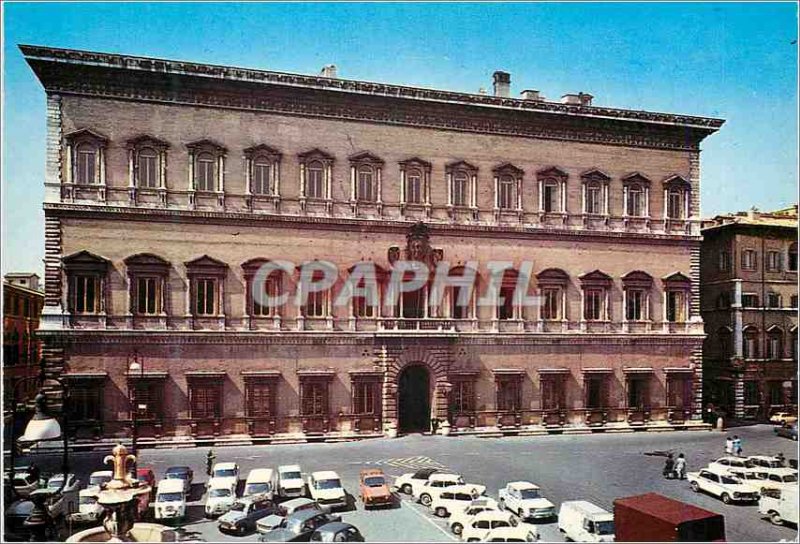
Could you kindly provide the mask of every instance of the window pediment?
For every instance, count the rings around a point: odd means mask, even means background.
[[[129,272],[134,273],[144,273],[149,272],[161,274],[167,274],[170,266],[169,262],[156,255],[149,253],[140,253],[124,259],[124,262],[128,268]]]
[[[668,187],[684,187],[688,188],[692,186],[685,178],[677,174],[674,174],[664,179],[662,183]]]
[[[169,143],[154,137],[146,134],[143,134],[127,140],[126,145],[129,149],[136,149],[136,150],[148,147],[151,147],[159,151],[163,151],[169,148]]]
[[[691,279],[685,275],[677,271],[663,278],[662,277],[662,281],[666,284],[677,286],[682,285],[691,285]]]
[[[548,268],[536,274],[537,282],[541,285],[551,285],[555,284],[562,285],[569,283],[569,275],[561,269],[557,268]]]
[[[364,164],[367,165],[380,166],[384,164],[384,160],[369,152],[365,151],[358,153],[354,154],[348,157],[348,160],[352,163],[356,165],[360,165]]]
[[[769,333],[777,333],[781,334],[783,333],[783,329],[778,325],[774,324],[770,326],[765,330]]]
[[[612,178],[604,172],[598,169],[594,168],[581,173],[581,178],[584,183],[590,182],[594,182],[607,183]]]
[[[66,140],[73,143],[84,142],[91,142],[100,147],[104,147],[108,143],[109,139],[105,136],[88,128],[84,128],[72,132],[64,136]]]
[[[601,286],[605,287],[610,285],[612,282],[612,278],[608,275],[601,271],[597,269],[593,271],[583,275],[579,277],[583,285]]]
[[[463,170],[473,174],[477,173],[478,168],[471,164],[463,160],[459,161],[452,162],[446,165],[445,169],[447,173],[451,173],[459,170]]]
[[[298,154],[298,158],[303,162],[310,162],[314,160],[318,160],[328,164],[334,162],[334,157],[318,148],[315,148],[305,152]]]
[[[537,172],[537,179],[548,179],[565,180],[568,178],[568,174],[566,172],[555,166],[551,166],[538,171]]]
[[[639,172],[638,172],[633,172],[621,178],[624,185],[634,184],[636,183],[646,185],[651,185],[651,180]]]
[[[204,151],[211,152],[218,155],[226,154],[227,150],[222,144],[210,139],[203,139],[192,142],[186,144],[187,149],[197,152]]]
[[[63,258],[62,262],[66,271],[71,272],[93,272],[105,274],[110,264],[109,260],[84,250]]]
[[[206,255],[204,255],[196,259],[184,263],[187,269],[188,275],[204,275],[202,274],[221,276],[225,275],[229,265]]]
[[[260,156],[263,156],[275,161],[280,160],[282,155],[279,151],[265,144],[260,144],[244,149],[243,152],[246,159],[253,159]]]
[[[524,171],[510,163],[506,162],[496,167],[491,171],[496,175],[505,175],[503,174],[511,175],[515,177],[520,177],[524,175]]]
[[[417,157],[412,157],[412,158],[399,162],[399,165],[404,168],[407,169],[414,167],[420,168],[424,170],[431,170],[431,163],[423,160]]]
[[[648,288],[652,286],[653,281],[653,277],[645,272],[638,270],[634,270],[622,276],[622,281],[625,286],[635,287],[644,287]]]

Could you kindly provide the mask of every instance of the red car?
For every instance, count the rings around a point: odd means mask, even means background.
[[[157,484],[153,470],[149,468],[137,468],[136,478],[140,483],[140,485],[146,485],[150,487],[150,493],[140,495],[140,499],[138,511],[140,519],[144,518],[148,512],[150,502],[154,500]]]

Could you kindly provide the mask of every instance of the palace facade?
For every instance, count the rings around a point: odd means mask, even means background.
[[[77,436],[128,436],[136,407],[140,436],[196,439],[371,436],[429,429],[434,419],[440,432],[526,432],[701,425],[703,326],[699,307],[700,228],[700,142],[724,123],[717,119],[599,107],[585,93],[566,94],[559,103],[545,100],[534,90],[511,99],[509,73],[495,72],[493,95],[460,93],[340,79],[329,66],[319,77],[80,51],[20,46],[47,94],[46,247],[45,309],[41,331],[47,372],[69,380],[71,417]],[[486,287],[489,261],[510,261],[501,283],[502,306],[457,305],[451,289],[438,309],[429,305],[429,285],[402,296],[397,306],[374,308],[357,299],[347,308],[331,304],[343,281],[305,302],[272,308],[255,304],[249,294],[259,267],[274,260],[334,262],[343,278],[356,263],[373,262],[383,283],[397,258],[413,255],[427,262],[448,262],[455,277],[475,271],[479,291]],[[539,306],[524,306],[510,294],[526,261],[534,262],[528,293],[542,297]],[[298,289],[299,273],[285,271],[268,277],[266,291],[280,293]]]

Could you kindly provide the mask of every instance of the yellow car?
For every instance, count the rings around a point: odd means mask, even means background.
[[[786,412],[775,412],[769,419],[770,423],[785,425],[795,423],[798,421],[797,415],[792,413]]]

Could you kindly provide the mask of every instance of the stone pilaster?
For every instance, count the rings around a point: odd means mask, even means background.
[[[697,348],[691,351],[690,364],[694,369],[694,376],[692,392],[693,393],[691,419],[696,420],[702,420],[703,414],[703,363],[702,344],[698,344]]]
[[[734,414],[737,419],[740,419],[744,417],[744,384],[743,375],[737,372],[734,376]]]

